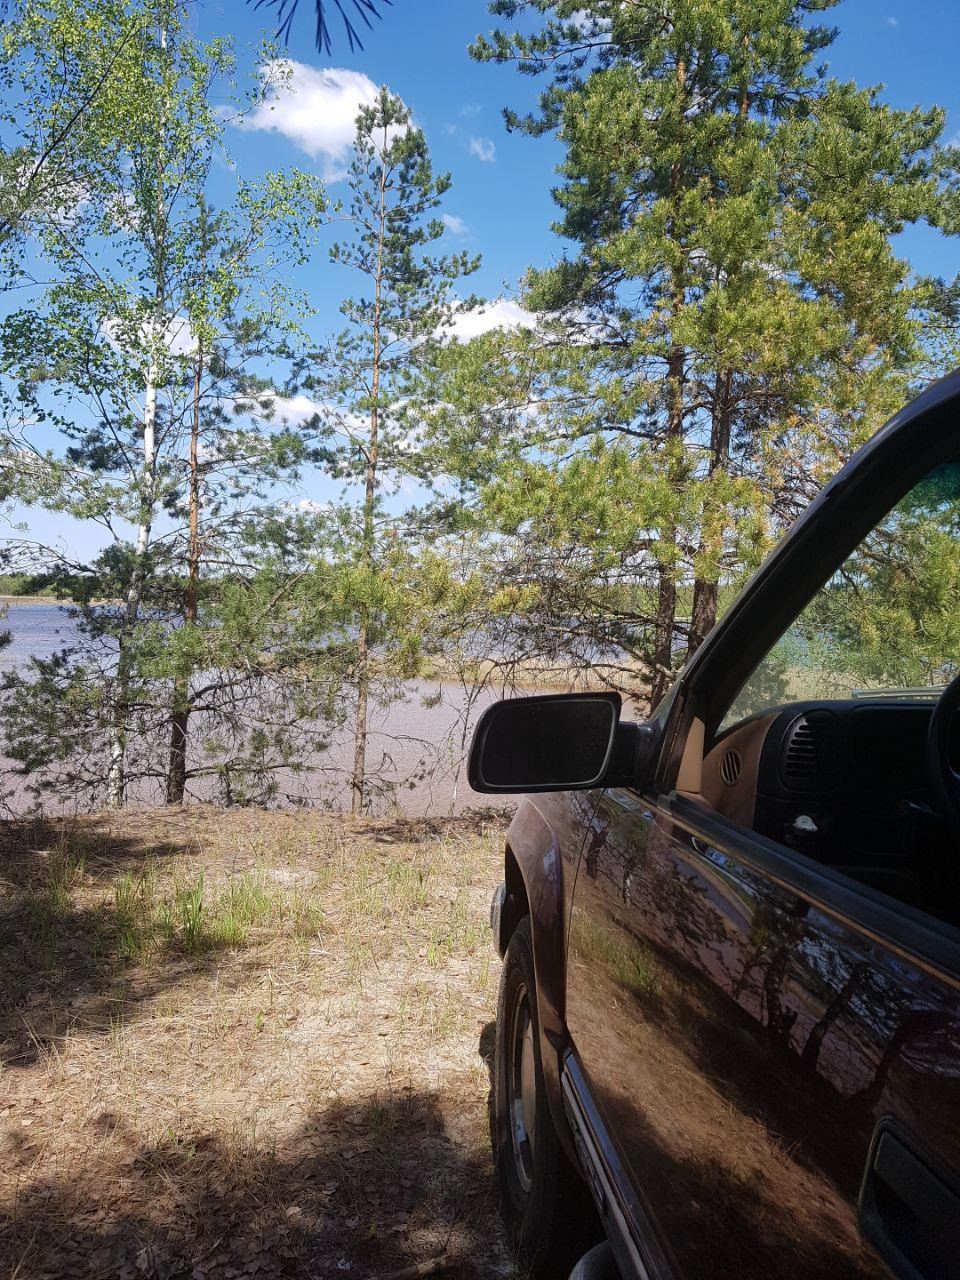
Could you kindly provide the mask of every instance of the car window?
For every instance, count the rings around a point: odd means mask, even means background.
[[[830,578],[749,676],[721,722],[721,730],[757,713],[797,701],[883,695],[935,698],[960,668],[960,461],[949,461],[928,474],[883,519]]]

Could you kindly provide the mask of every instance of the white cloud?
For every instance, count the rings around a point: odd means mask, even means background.
[[[444,329],[444,336],[465,341],[496,329],[527,328],[532,329],[537,327],[537,317],[512,299],[500,298],[491,303],[473,310],[466,310],[459,313],[451,325]]]
[[[171,354],[175,356],[186,356],[191,355],[197,350],[197,340],[194,334],[188,317],[182,316],[172,316],[163,335],[163,340]]]
[[[463,219],[455,215],[444,212],[441,216],[441,220],[446,229],[451,233],[455,235],[465,235],[468,229],[467,225]]]
[[[279,394],[267,392],[254,398],[259,401],[266,401],[269,405],[269,411],[279,418],[289,423],[300,424],[305,423],[315,415],[326,413],[326,407],[322,402],[316,401],[301,393],[290,397],[283,396]]]
[[[264,98],[249,115],[237,119],[236,123],[243,128],[278,132],[314,159],[323,161],[323,176],[331,182],[345,176],[349,155],[356,132],[356,119],[361,107],[372,102],[378,93],[378,87],[365,74],[341,68],[316,68],[292,59],[274,59],[259,68],[265,89]]]
[[[494,163],[496,156],[496,151],[494,142],[488,138],[480,137],[471,137],[469,143],[468,149],[471,154],[484,163]]]
[[[264,404],[267,412],[290,425],[303,425],[316,415],[324,426],[349,439],[364,439],[369,431],[369,418],[355,413],[331,400],[315,400],[302,393],[287,397],[272,391],[266,391],[251,399]]]
[[[160,322],[149,319],[134,320],[129,317],[111,317],[104,320],[100,326],[108,340],[115,349],[128,351],[132,343],[148,350],[154,337],[174,357],[188,357],[196,351],[197,343],[188,317],[168,312]]]
[[[886,19],[888,25],[892,27],[896,27],[899,25],[898,18],[891,16]]]
[[[602,19],[586,10],[581,9],[574,12],[567,20],[576,30],[579,35],[587,39],[604,43],[608,43],[611,38],[610,25],[609,20]]]

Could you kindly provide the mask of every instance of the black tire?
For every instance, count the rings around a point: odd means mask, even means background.
[[[525,916],[512,935],[504,959],[497,1010],[492,1129],[503,1216],[517,1258],[526,1273],[535,1280],[555,1280],[567,1276],[575,1262],[601,1232],[586,1186],[562,1150],[549,1109],[542,1067],[530,920]],[[524,1108],[519,1078],[535,1082],[535,1095]]]

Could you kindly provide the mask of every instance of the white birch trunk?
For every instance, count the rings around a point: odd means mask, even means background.
[[[125,765],[127,718],[126,705],[130,681],[130,663],[127,639],[138,619],[143,587],[143,563],[149,550],[156,488],[156,444],[157,368],[155,359],[148,368],[144,405],[143,467],[141,477],[140,511],[134,563],[125,603],[124,627],[121,632],[113,710],[113,732],[108,773],[108,794],[110,807],[121,809],[125,803],[126,781]]]

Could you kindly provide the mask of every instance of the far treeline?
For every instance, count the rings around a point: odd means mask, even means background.
[[[459,339],[456,318],[481,304],[469,291],[478,258],[446,250],[441,214],[451,178],[433,171],[425,135],[387,87],[359,115],[348,178],[328,187],[311,171],[239,172],[228,151],[234,129],[291,75],[291,63],[267,42],[246,89],[228,36],[201,41],[178,0],[24,0],[9,6],[2,32],[0,143],[0,488],[17,521],[29,507],[98,526],[104,550],[89,562],[24,535],[6,544],[7,583],[73,602],[78,637],[62,652],[5,675],[0,696],[1,747],[24,788],[91,806],[204,794],[246,804],[282,801],[285,778],[311,768],[344,725],[355,743],[346,785],[355,813],[381,802],[382,780],[368,758],[369,716],[419,675],[446,675],[475,698],[485,683],[605,684],[654,707],[743,580],[828,477],[909,397],[956,363],[958,283],[919,276],[893,248],[898,232],[920,222],[949,237],[960,231],[960,150],[945,141],[942,108],[891,109],[877,89],[831,78],[825,62],[836,31],[821,20],[831,0],[493,0],[496,27],[469,49],[478,62],[509,63],[543,85],[536,111],[504,113],[510,129],[560,140],[556,265],[530,268],[518,296],[532,323]],[[310,266],[323,253],[342,268],[341,329],[319,336]],[[863,630],[899,627],[897,608],[862,604],[844,618],[832,660],[857,662]],[[323,502],[297,498],[322,478]],[[450,748],[459,765],[468,725]]]

